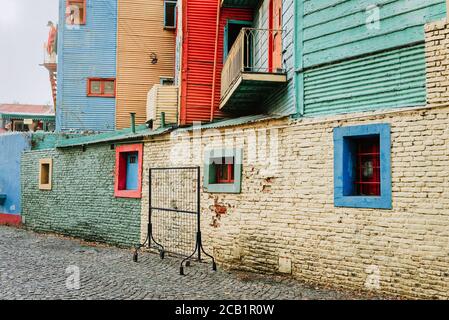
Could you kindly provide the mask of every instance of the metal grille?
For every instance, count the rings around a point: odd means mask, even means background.
[[[164,247],[165,251],[185,256],[189,256],[195,249],[196,241],[196,233],[199,231],[197,226],[199,210],[198,193],[198,168],[169,168],[167,169],[150,169],[150,209],[152,228],[154,241]]]
[[[182,276],[184,273],[184,263],[190,266],[190,260],[197,254],[198,261],[201,261],[201,252],[212,259],[213,266],[213,270],[217,270],[214,258],[205,252],[202,245],[200,215],[200,167],[182,167],[180,168],[151,168],[149,172],[149,212],[148,235],[146,241],[137,248],[134,255],[134,261],[137,261],[138,250],[147,244],[150,248],[153,247],[159,250],[161,258],[164,259],[165,251],[185,258],[181,262],[180,272]]]
[[[357,151],[356,179],[355,183],[356,187],[357,195],[380,196],[381,192],[380,169],[380,145],[379,136],[374,138],[364,138],[355,140]]]

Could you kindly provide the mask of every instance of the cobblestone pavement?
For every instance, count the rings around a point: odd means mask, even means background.
[[[209,264],[194,264],[186,270],[186,276],[179,276],[179,259],[168,257],[162,260],[156,255],[149,253],[142,254],[138,263],[132,262],[132,251],[99,245],[94,246],[75,240],[52,235],[43,235],[20,229],[0,227],[0,299],[189,299],[351,299],[359,297],[334,291],[318,289],[308,286],[289,278],[277,276],[264,276],[248,273],[219,271],[213,272]],[[67,289],[65,281],[74,273],[66,273],[69,266],[77,266],[80,271],[80,289]]]

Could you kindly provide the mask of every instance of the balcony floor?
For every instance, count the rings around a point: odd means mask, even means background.
[[[256,111],[262,102],[278,88],[287,82],[287,77],[285,73],[266,73],[242,72],[234,83],[222,98],[220,104],[220,109],[227,112],[238,114],[250,114]]]

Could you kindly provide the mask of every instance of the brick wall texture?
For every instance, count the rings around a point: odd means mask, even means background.
[[[449,107],[389,113],[345,116],[317,120],[306,120],[290,123],[286,120],[267,122],[240,127],[235,135],[229,134],[228,139],[235,139],[235,146],[243,148],[243,165],[242,192],[238,194],[216,194],[201,192],[202,210],[202,229],[205,246],[218,260],[222,266],[265,272],[287,272],[302,280],[352,289],[368,289],[387,294],[409,297],[449,298]],[[393,210],[338,208],[333,205],[333,128],[340,126],[367,124],[390,123],[392,134],[392,174]],[[183,153],[178,162],[171,161],[169,156],[177,146],[167,137],[146,143],[144,154],[144,173],[151,167],[167,167],[175,165],[203,165],[203,160],[196,157],[207,148],[223,147],[221,143],[203,137],[200,152],[198,146],[192,147],[192,154]],[[265,162],[250,160],[253,147],[251,143],[254,128],[261,130],[278,131],[279,168],[269,171]],[[142,218],[142,238],[146,238],[146,227],[148,219],[148,177],[144,176]],[[207,137],[225,131],[221,129],[217,132],[206,131],[202,133]],[[183,144],[195,143],[193,138]]]
[[[184,140],[166,135],[145,143],[144,162],[144,173],[151,167],[167,167],[175,165],[204,165],[204,150],[229,146],[243,148],[242,192],[238,194],[214,194],[201,191],[202,232],[206,249],[216,257],[221,266],[255,271],[291,273],[294,277],[313,283],[411,298],[449,298],[449,108],[447,103],[449,95],[449,60],[446,46],[449,41],[449,32],[446,24],[439,22],[426,27],[428,71],[427,80],[429,101],[428,106],[399,110],[332,116],[323,118],[294,120],[284,119],[261,122],[233,128],[207,129],[200,134],[184,133]],[[333,128],[358,124],[387,123],[391,124],[392,142],[391,158],[393,203],[393,210],[341,208],[334,207],[333,173]],[[145,238],[148,219],[148,177],[144,177],[143,186],[141,238]],[[254,155],[255,149],[260,154],[278,154],[265,161]],[[269,163],[278,163],[271,171]]]
[[[34,230],[46,232],[56,232],[93,241],[105,242],[122,246],[132,246],[139,242],[141,199],[134,199],[114,198],[114,191],[115,150],[111,150],[110,145],[101,145],[99,146],[88,146],[84,152],[81,147],[67,149],[32,151],[23,153],[21,170],[22,190],[23,216],[26,226]],[[53,158],[53,167],[52,190],[48,191],[39,190],[39,159]]]
[[[22,163],[23,215],[27,226],[38,231],[54,231],[87,239],[128,246],[146,238],[149,200],[149,186],[148,171],[150,167],[201,166],[203,173],[204,151],[209,148],[235,147],[243,149],[242,193],[238,194],[210,193],[201,190],[201,224],[206,250],[216,257],[221,267],[266,272],[282,272],[312,283],[412,298],[449,298],[449,107],[447,103],[449,92],[447,39],[448,29],[444,22],[426,26],[428,105],[406,109],[293,120],[286,118],[260,122],[234,127],[204,130],[200,134],[179,130],[177,139],[168,134],[147,139],[144,150],[143,201],[135,199],[115,199],[114,194],[114,152],[109,145],[89,146],[85,152],[78,148],[25,152]],[[334,151],[333,132],[334,127],[388,122],[391,126],[392,140],[391,158],[393,203],[393,210],[342,208],[334,207],[333,172]],[[53,158],[53,191],[38,190],[39,160],[43,158]],[[176,217],[172,214],[166,216],[172,228],[159,237],[166,243],[172,241],[171,246],[181,246],[177,232],[191,241],[192,235],[185,235],[182,226],[175,223]],[[169,204],[176,208],[183,199],[179,194],[177,199],[171,199]],[[171,181],[166,190],[179,182]]]
[[[427,24],[425,27],[426,43],[427,85],[427,95],[428,103],[433,106],[449,105],[449,65],[448,52],[447,52],[449,45],[449,25],[445,19],[439,22]]]

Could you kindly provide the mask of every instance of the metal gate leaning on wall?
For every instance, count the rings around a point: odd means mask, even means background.
[[[183,257],[180,267],[180,274],[184,276],[184,265],[189,266],[191,261],[197,253],[197,259],[200,263],[202,260],[201,254],[203,253],[212,259],[213,270],[216,271],[216,264],[214,258],[205,252],[202,243],[200,216],[201,218],[200,194],[201,190],[200,183],[201,179],[200,172],[200,167],[180,167],[176,168],[150,168],[149,173],[149,213],[147,236],[145,242],[137,247],[134,254],[133,260],[137,263],[138,257],[138,250],[146,246],[159,250],[161,259],[163,260],[166,252]]]

